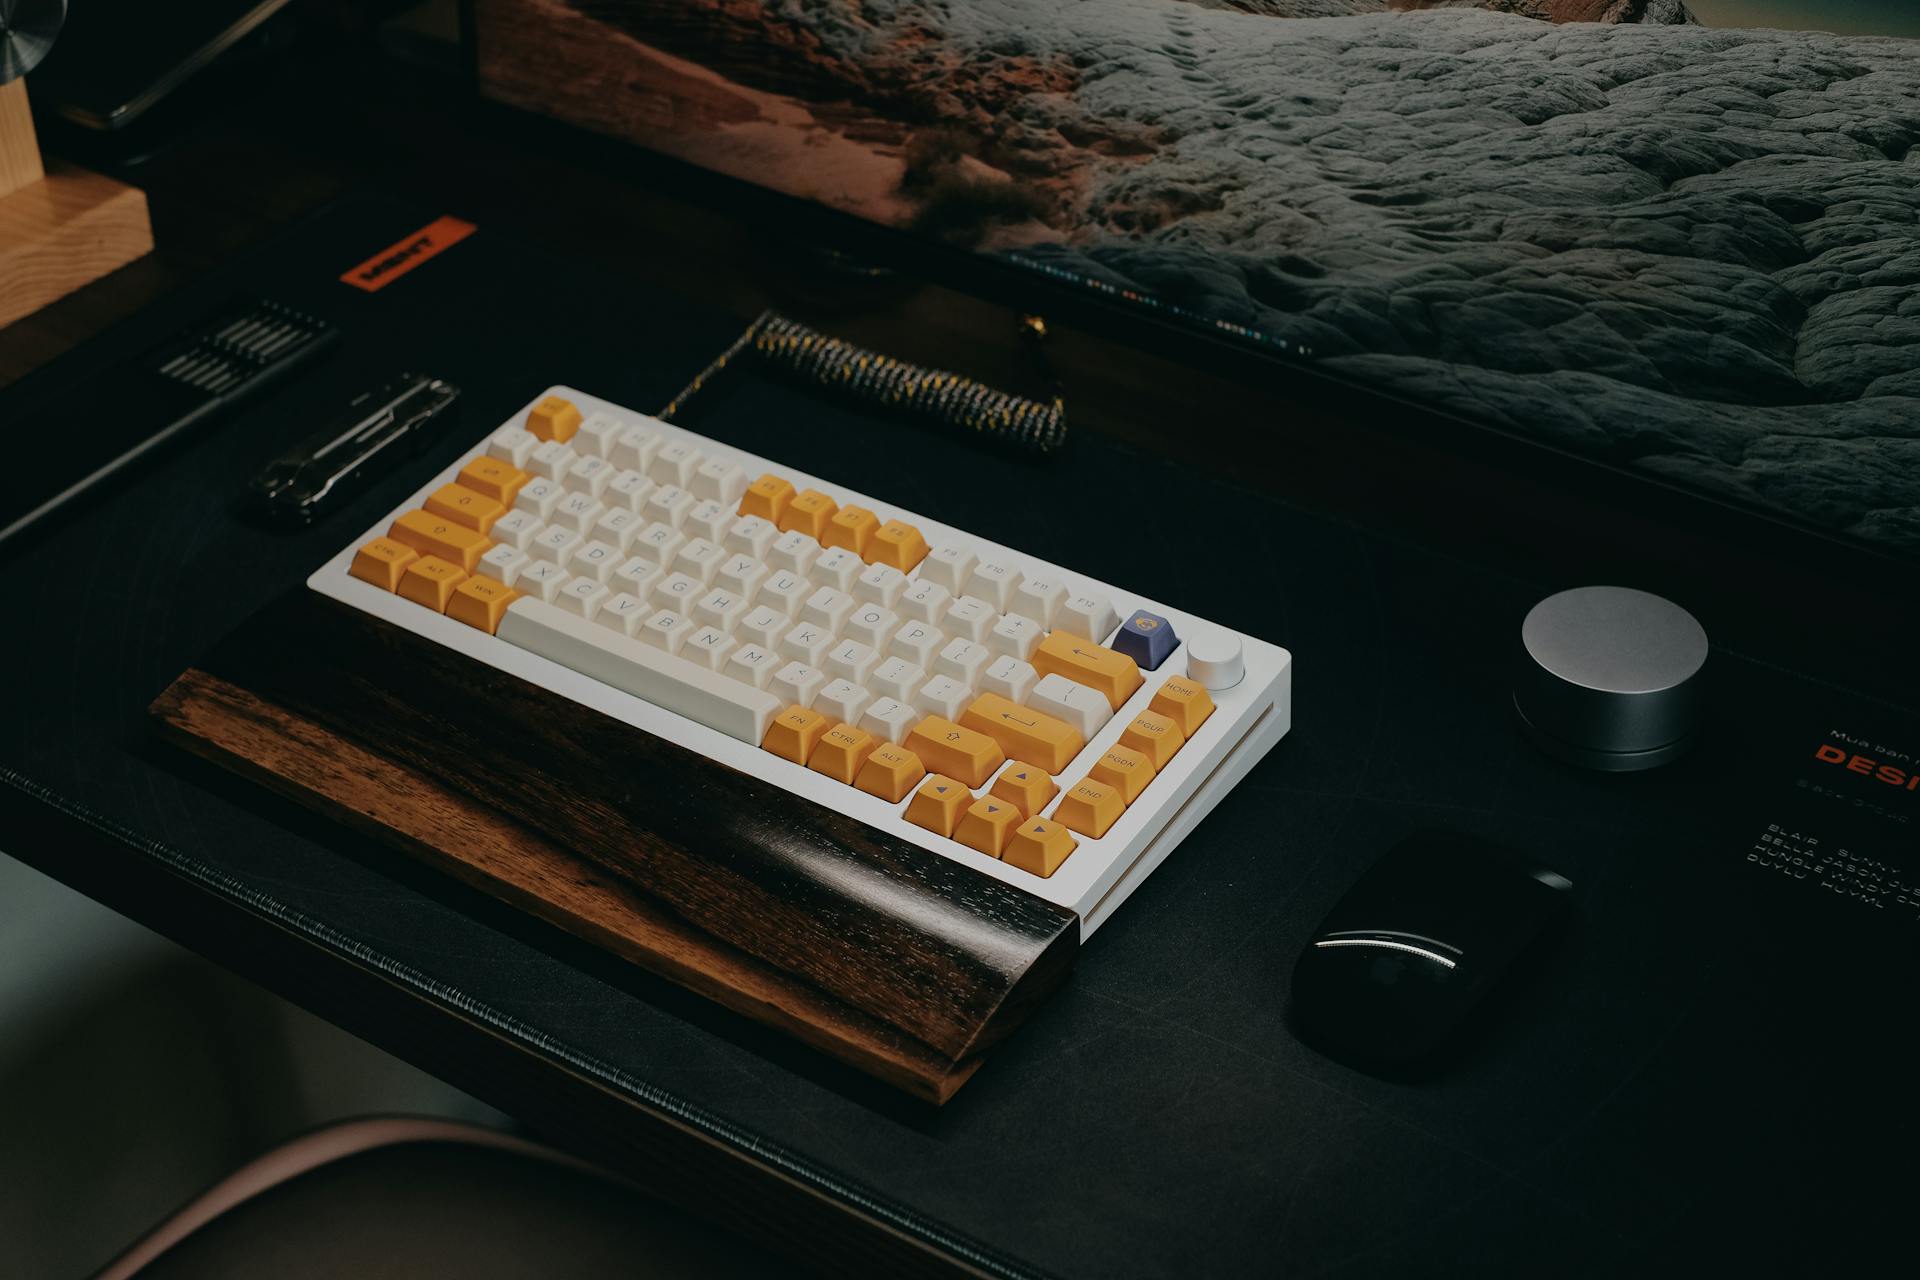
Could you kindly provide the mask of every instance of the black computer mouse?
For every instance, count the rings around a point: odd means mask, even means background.
[[[1304,950],[1293,972],[1291,1012],[1296,1031],[1311,1045],[1356,1067],[1402,1070],[1432,1067],[1452,1049],[1473,1014],[1521,961],[1559,931],[1569,909],[1572,885],[1566,878],[1469,837],[1431,831],[1411,836],[1382,857],[1332,909]]]

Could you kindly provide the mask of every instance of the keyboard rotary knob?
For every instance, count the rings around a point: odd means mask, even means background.
[[[1205,629],[1187,637],[1186,644],[1189,676],[1212,693],[1232,688],[1244,678],[1245,673],[1241,642],[1235,635],[1219,630]]]

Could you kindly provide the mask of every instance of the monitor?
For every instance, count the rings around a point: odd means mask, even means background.
[[[1920,555],[1920,8],[1910,0],[780,0],[473,0],[471,32],[484,93],[957,252],[977,256],[1483,426],[1901,556]]]

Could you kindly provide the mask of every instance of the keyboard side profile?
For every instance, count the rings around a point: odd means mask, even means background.
[[[312,574],[307,586],[324,596],[1073,912],[1088,936],[1290,726],[1290,659],[1286,651],[1128,591],[568,387],[553,387],[503,423]]]

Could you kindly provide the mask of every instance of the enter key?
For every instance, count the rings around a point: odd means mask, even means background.
[[[1078,729],[1063,720],[1017,704],[999,695],[982,693],[964,710],[960,724],[993,738],[1008,758],[1043,769],[1053,776],[1061,773],[1085,745],[1085,739]]]

